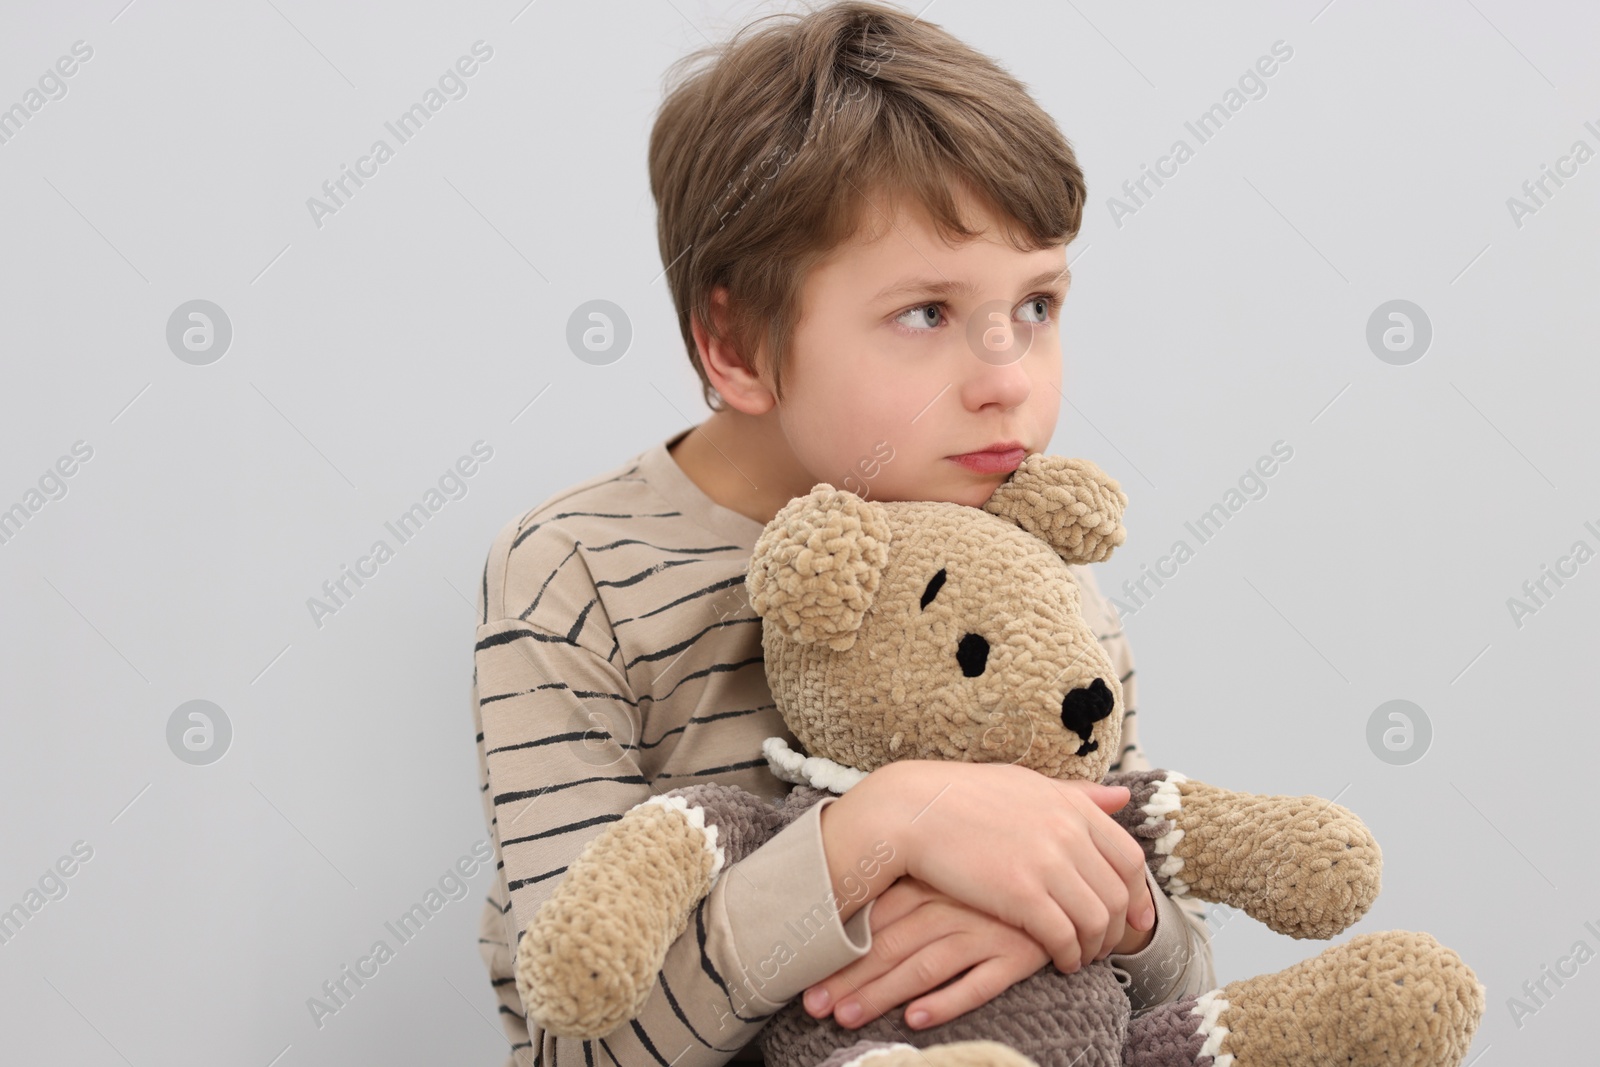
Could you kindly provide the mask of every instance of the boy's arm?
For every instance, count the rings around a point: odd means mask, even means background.
[[[1159,886],[1147,868],[1145,875],[1158,916],[1148,944],[1135,953],[1113,953],[1107,956],[1136,1011],[1205,992],[1217,987],[1204,902],[1191,898],[1170,898]],[[1092,571],[1086,566],[1075,566],[1083,612],[1118,674],[1124,697],[1122,752],[1109,768],[1111,772],[1153,769],[1139,742],[1136,669],[1126,633],[1115,609],[1100,593]]]
[[[541,903],[591,838],[653,792],[636,762],[642,716],[626,680],[610,660],[540,626],[514,618],[494,620],[477,628],[474,693],[481,713],[491,815],[490,834],[511,895],[503,932],[508,959]],[[670,949],[649,999],[634,1021],[593,1042],[554,1036],[526,1019],[532,1049],[519,1050],[519,1061],[550,1063],[616,1063],[624,1067],[658,1067],[663,1059],[680,1067],[718,1067],[754,1038],[768,1017],[805,988],[867,952],[871,942],[865,909],[842,924],[835,911],[820,826],[825,800],[806,811],[754,852],[726,869]]]

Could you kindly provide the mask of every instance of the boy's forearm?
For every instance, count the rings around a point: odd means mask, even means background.
[[[844,922],[905,874],[905,861],[896,806],[888,786],[890,765],[874,771],[836,799],[821,812],[820,825],[831,883],[840,921]]]

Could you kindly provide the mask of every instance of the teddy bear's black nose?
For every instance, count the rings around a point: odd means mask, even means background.
[[[1075,754],[1081,756],[1094,751],[1098,746],[1098,742],[1089,740],[1095,724],[1108,716],[1114,705],[1114,697],[1104,680],[1097,677],[1089,686],[1072,690],[1065,694],[1062,701],[1062,720],[1066,728],[1078,734],[1084,740]]]

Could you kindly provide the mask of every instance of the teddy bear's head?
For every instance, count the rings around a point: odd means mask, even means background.
[[[781,509],[758,538],[745,584],[753,607],[762,619],[766,673],[777,708],[808,757],[857,776],[898,759],[1017,763],[1055,778],[1100,781],[1120,751],[1123,701],[1119,678],[1079,609],[1079,592],[1068,564],[1099,562],[1126,539],[1121,517],[1128,500],[1116,482],[1087,460],[1032,454],[980,508],[944,502],[872,502],[822,482]]]

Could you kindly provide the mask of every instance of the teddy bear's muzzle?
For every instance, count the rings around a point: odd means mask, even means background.
[[[1075,754],[1080,757],[1093,752],[1098,748],[1098,741],[1090,739],[1095,725],[1110,714],[1114,706],[1114,697],[1103,679],[1097,677],[1088,686],[1069,691],[1063,696],[1061,716],[1064,726],[1078,735],[1083,740]]]

